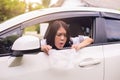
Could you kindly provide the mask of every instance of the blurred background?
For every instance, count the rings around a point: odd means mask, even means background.
[[[120,10],[120,0],[0,0],[0,23],[1,23],[9,19],[24,13],[28,13],[27,12],[39,9],[47,8],[56,7],[70,7],[68,8],[73,7],[79,6],[86,7],[96,7],[109,8],[113,9]],[[36,29],[38,33],[40,29],[39,28],[40,26],[36,25],[35,27],[34,26],[28,27],[30,28],[25,29],[25,31],[29,31],[33,30],[31,31],[35,30],[36,32]],[[38,26],[37,28],[36,26]]]
[[[6,20],[16,16],[24,13],[27,12],[38,9],[40,9],[54,7],[72,7],[77,6],[92,7],[99,7],[108,8],[120,10],[120,4],[119,6],[120,0],[0,0],[0,23]]]

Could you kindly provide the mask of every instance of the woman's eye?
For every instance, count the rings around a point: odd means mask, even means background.
[[[57,36],[61,36],[63,34],[57,34]]]
[[[64,37],[67,37],[66,33],[65,35],[64,33]]]
[[[62,36],[66,37],[66,34],[63,34],[61,33],[56,35],[59,37]]]

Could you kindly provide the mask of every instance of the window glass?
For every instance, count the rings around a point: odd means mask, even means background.
[[[106,31],[107,41],[110,42],[120,41],[120,20],[112,20],[106,19],[105,25],[106,23],[105,27]]]
[[[44,23],[33,24],[35,25],[27,26],[24,30],[24,34],[22,35],[31,35],[39,37],[41,40],[43,38],[45,34],[49,24],[48,22],[42,22]]]
[[[8,53],[12,52],[11,48],[14,42],[17,38],[21,36],[21,32],[20,28],[16,28],[18,29],[14,29],[5,33],[4,35],[0,36],[0,54]]]

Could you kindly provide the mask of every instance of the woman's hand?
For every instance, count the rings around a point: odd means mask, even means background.
[[[41,51],[43,51],[48,54],[48,51],[53,48],[49,45],[44,45],[42,46],[41,47]]]
[[[73,44],[71,48],[75,48],[73,49],[78,50],[82,47],[80,47],[79,44]]]
[[[89,45],[93,42],[93,39],[91,38],[86,38],[85,40],[78,44],[73,44],[71,48],[76,48],[74,49],[78,50]]]

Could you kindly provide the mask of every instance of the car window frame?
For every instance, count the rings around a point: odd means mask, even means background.
[[[103,12],[101,12],[101,16],[104,18],[109,18],[116,19],[120,19],[120,14],[116,13]]]
[[[3,37],[4,37],[8,34],[13,33],[11,32],[17,31],[19,36],[23,34],[22,33],[21,24],[17,24],[19,25],[16,25],[5,30],[0,32],[0,36]]]
[[[45,15],[39,17],[25,22],[23,22],[21,27],[24,28],[27,26],[30,26],[36,24],[50,21],[54,20],[67,18],[78,17],[84,17],[82,16],[87,17],[89,16],[90,18],[90,16],[93,17],[91,16],[95,17],[99,16],[99,12],[97,12],[85,11],[87,12],[83,11],[84,12],[78,11],[76,11],[72,12],[74,11],[70,11],[68,12],[69,11],[65,12],[66,11],[62,12],[59,12]]]
[[[95,18],[100,16],[100,12],[98,11],[76,11],[72,12],[74,11],[68,11],[70,12],[66,11],[68,12],[63,11],[65,12],[59,12],[50,14],[44,15],[40,17],[27,21],[23,23],[22,24],[21,28],[23,29],[27,26],[29,26],[40,23],[47,22],[59,19],[69,18],[76,17],[94,17]],[[92,36],[96,35],[95,34],[94,32]],[[95,24],[94,27],[96,26]],[[54,15],[54,19],[53,17]],[[96,21],[95,20],[95,22],[96,22]],[[96,42],[97,42],[97,41],[96,40]]]

